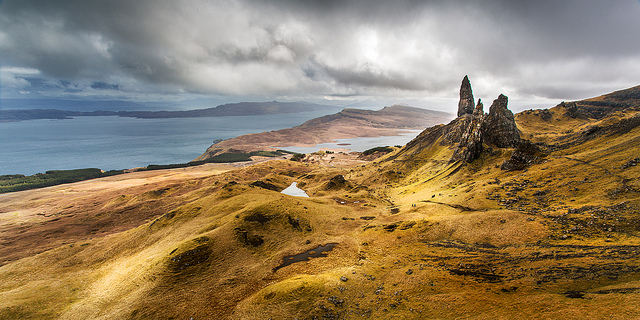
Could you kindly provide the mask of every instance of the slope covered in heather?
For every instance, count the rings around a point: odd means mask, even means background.
[[[376,160],[332,163],[329,154],[310,155],[300,162],[277,160],[224,171],[211,171],[213,166],[129,174],[52,188],[0,195],[1,241],[13,250],[1,252],[0,317],[10,319],[41,318],[68,319],[218,318],[223,319],[399,319],[499,318],[548,319],[627,319],[640,317],[640,176],[638,152],[640,111],[637,104],[607,112],[603,116],[577,115],[565,103],[548,110],[532,110],[509,116],[507,97],[497,99],[487,114],[476,106],[449,123],[428,128],[413,141]],[[278,193],[295,181],[311,197],[299,198]],[[29,245],[27,233],[38,226],[41,245]],[[71,235],[59,227],[72,222],[79,231]]]

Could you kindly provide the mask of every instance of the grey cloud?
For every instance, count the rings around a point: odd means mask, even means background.
[[[508,89],[511,101],[519,95],[555,99],[564,95],[588,94],[616,85],[629,86],[640,82],[640,42],[635,39],[640,33],[640,4],[636,1],[558,1],[430,1],[244,0],[237,1],[169,0],[5,0],[0,5],[0,52],[5,66],[39,69],[44,82],[62,79],[84,84],[76,90],[95,90],[104,94],[103,86],[92,88],[95,83],[118,84],[116,91],[165,93],[190,92],[206,94],[243,95],[255,94],[309,96],[364,94],[368,96],[382,95],[388,98],[420,95],[429,96],[453,95],[462,75],[469,74],[481,91]],[[3,79],[24,87],[21,76],[3,73]]]
[[[406,78],[403,74],[383,72],[372,70],[371,66],[365,65],[357,68],[334,68],[326,66],[324,68],[324,72],[332,78],[341,83],[347,85],[355,85],[364,87],[385,88],[390,89],[407,90],[411,91],[416,90],[424,90],[425,88],[415,79]]]
[[[119,85],[115,84],[111,84],[104,82],[99,81],[91,84],[90,86],[92,89],[103,90],[119,90]]]

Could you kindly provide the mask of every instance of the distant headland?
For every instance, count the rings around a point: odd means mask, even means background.
[[[175,111],[106,111],[102,110],[92,111],[76,111],[53,109],[31,109],[9,110],[0,110],[0,122],[20,121],[42,119],[68,119],[73,117],[90,116],[114,116],[144,119],[175,118],[185,118],[208,117],[266,115],[269,114],[284,114],[306,112],[316,110],[320,108],[329,109],[339,109],[335,106],[325,105],[302,102],[285,102],[272,101],[268,102],[245,102],[225,104],[210,108]]]

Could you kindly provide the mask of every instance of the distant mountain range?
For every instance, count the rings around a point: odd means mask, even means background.
[[[0,110],[0,121],[19,121],[41,119],[67,119],[71,117],[88,116],[114,116],[146,119],[169,118],[219,117],[224,116],[239,116],[296,113],[316,110],[319,108],[329,108],[333,109],[338,108],[334,106],[315,104],[303,102],[283,102],[273,101],[271,102],[246,102],[225,104],[210,108],[179,111],[105,111],[101,110],[95,111],[77,111],[50,109]]]

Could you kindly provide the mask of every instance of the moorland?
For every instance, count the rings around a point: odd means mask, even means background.
[[[446,124],[430,126],[405,146],[382,148],[367,155],[324,151],[295,158],[265,161],[243,167],[217,164],[131,173],[63,185],[0,195],[0,319],[385,319],[630,319],[640,317],[640,173],[637,166],[640,135],[640,86],[581,101],[564,102],[550,109],[524,111],[514,115],[508,108],[508,96],[500,95],[486,111],[475,101],[467,78],[461,86],[457,118]],[[310,197],[294,197],[278,192],[295,182]]]

